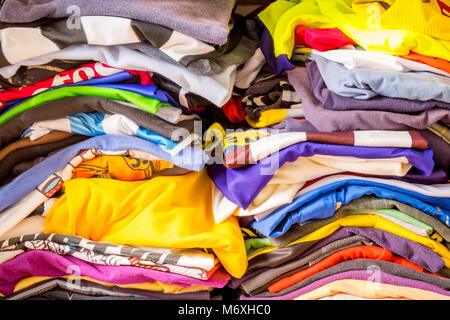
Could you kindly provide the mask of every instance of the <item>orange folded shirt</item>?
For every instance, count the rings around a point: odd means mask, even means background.
[[[435,57],[427,56],[412,52],[410,52],[410,54],[403,56],[399,56],[402,58],[410,60],[429,65],[430,66],[444,71],[448,73],[450,73],[450,61],[443,59]]]
[[[173,168],[173,164],[164,160],[145,160],[123,155],[100,155],[97,157],[83,162],[73,170],[73,179],[80,178],[90,178],[95,177],[113,179],[124,181],[135,181],[149,179],[156,173],[169,168]]]

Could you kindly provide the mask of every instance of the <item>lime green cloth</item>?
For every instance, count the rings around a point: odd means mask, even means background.
[[[433,228],[430,226],[404,213],[398,210],[392,209],[353,209],[347,211],[357,214],[366,213],[370,214],[377,213],[383,214],[397,219],[423,229],[429,234],[433,234]]]
[[[66,97],[83,96],[96,96],[111,99],[129,102],[146,111],[155,114],[161,106],[169,106],[171,104],[163,103],[156,99],[132,92],[112,88],[85,86],[70,86],[44,92],[9,110],[0,116],[0,125],[14,117],[30,109],[38,106],[46,102],[61,99]]]
[[[251,253],[260,248],[267,246],[272,246],[271,242],[270,242],[269,238],[251,238],[245,240],[245,244],[247,255],[251,254]]]

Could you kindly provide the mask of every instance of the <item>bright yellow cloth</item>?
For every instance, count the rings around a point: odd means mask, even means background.
[[[380,20],[380,27],[384,29],[395,29],[408,30],[422,33],[441,40],[450,40],[450,11],[444,7],[450,7],[450,1],[446,0],[437,1],[433,0],[428,2],[412,0],[384,0],[383,2],[388,3],[390,6],[387,11],[379,2],[372,0],[354,0],[352,4],[353,8],[356,12],[361,5],[367,12],[367,8],[376,6],[381,13]],[[443,10],[441,12],[441,5]]]
[[[371,227],[383,230],[424,245],[428,247],[441,256],[444,261],[446,266],[450,268],[450,251],[443,245],[429,238],[418,235],[413,232],[398,225],[378,215],[351,215],[339,219],[318,229],[311,233],[287,245],[288,246],[303,242],[318,240],[322,239],[330,235],[342,227],[352,226],[353,227]],[[252,255],[249,259],[251,259],[263,253],[273,251],[279,247],[270,247],[268,248],[264,248],[259,252]]]
[[[300,296],[293,300],[316,300],[340,293],[344,293],[359,297],[370,299],[397,298],[404,298],[414,300],[450,300],[450,297],[433,292],[417,288],[400,286],[363,280],[351,279],[343,279],[334,281]]]
[[[141,283],[131,284],[117,284],[99,281],[95,279],[88,277],[83,276],[79,277],[71,275],[67,275],[59,278],[70,279],[71,281],[80,280],[85,280],[91,282],[97,283],[106,286],[115,286],[124,288],[144,290],[163,293],[172,294],[187,293],[192,292],[205,291],[209,291],[212,289],[210,287],[206,287],[194,285],[185,288],[177,285],[157,281]],[[38,283],[49,280],[55,277],[30,276],[19,281],[16,285],[14,289],[14,293],[27,288]],[[4,295],[0,293],[0,296],[4,297]]]
[[[204,169],[199,172],[193,172],[182,176],[156,177],[147,181],[128,182],[104,179],[76,179],[65,182],[65,193],[52,207],[46,217],[44,233],[53,233],[77,235],[95,241],[104,241],[135,246],[147,246],[177,248],[212,248],[227,271],[234,277],[240,278],[246,271],[247,261],[245,245],[237,219],[232,216],[219,225],[215,223],[212,207],[212,182]]]
[[[255,128],[262,128],[275,124],[282,122],[283,120],[287,118],[287,110],[289,109],[271,109],[262,112],[259,118],[256,122],[248,117],[249,116],[246,116],[246,120],[251,127]]]
[[[381,5],[357,4],[352,8],[352,0],[304,0],[295,6],[279,6],[271,5],[258,16],[268,28],[274,40],[274,47],[275,57],[285,54],[290,58],[294,47],[294,31],[297,25],[301,25],[312,28],[338,28],[366,50],[382,52],[393,55],[407,55],[411,51],[425,55],[450,60],[450,41],[446,32],[448,25],[440,29],[443,40],[436,39],[429,35],[415,30],[420,30],[430,33],[426,26],[428,21],[416,21],[411,19],[421,14],[413,12],[409,2],[422,2],[420,1],[405,0],[398,7],[393,5],[392,17],[389,10],[384,11]],[[409,17],[399,21],[405,28],[415,23],[417,27],[413,30],[398,29],[394,30],[383,29],[382,24],[393,25],[397,16],[402,15],[404,6],[408,6]],[[268,19],[273,16],[278,16],[279,20]]]

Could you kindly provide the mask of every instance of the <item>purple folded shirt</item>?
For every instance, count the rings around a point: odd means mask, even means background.
[[[326,85],[324,80],[321,75],[316,62],[312,61],[307,63],[307,70],[313,92],[315,97],[325,109],[336,110],[369,110],[386,111],[400,113],[410,113],[419,112],[436,108],[450,109],[450,104],[440,101],[433,100],[425,101],[420,101],[397,98],[378,96],[365,100],[356,99],[348,97],[341,96],[329,90]]]
[[[308,75],[307,71],[305,67],[296,67],[295,69],[287,71],[288,79],[301,99],[305,117],[315,128],[322,132],[350,131],[361,130],[400,130],[425,129],[436,122],[441,121],[446,125],[450,125],[450,113],[448,109],[439,108],[435,108],[411,114],[393,112],[370,110],[344,110],[338,111],[324,108],[314,95]]]
[[[104,282],[118,284],[128,284],[158,281],[172,284],[184,287],[188,287],[194,285],[217,288],[223,288],[231,278],[222,268],[213,273],[208,280],[202,280],[180,275],[148,269],[131,266],[107,266],[88,263],[71,256],[62,256],[51,252],[36,250],[31,250],[23,253],[8,261],[0,265],[0,292],[5,295],[13,293],[15,286],[21,279],[31,276],[59,277],[72,274],[82,276],[86,276]]]
[[[287,162],[292,162],[301,157],[310,157],[316,154],[339,156],[351,156],[366,159],[375,159],[390,158],[406,156],[411,164],[424,176],[428,176],[432,174],[434,165],[433,156],[433,151],[429,149],[422,151],[406,148],[359,147],[355,146],[334,145],[308,142],[302,142],[290,146],[281,150],[277,153],[269,156],[253,165],[250,165],[236,169],[229,169],[220,164],[214,164],[207,167],[209,176],[214,182],[217,187],[229,200],[246,210],[256,197],[272,178],[275,172],[269,172],[268,167],[272,164],[276,162],[278,156],[278,169]]]
[[[450,164],[450,145],[448,144],[437,135],[428,130],[421,130],[420,133],[427,141],[429,145],[429,148],[433,150],[433,159],[439,167],[435,167],[433,173],[426,177],[419,173],[415,172],[414,168],[408,172],[404,177],[393,177],[379,176],[382,178],[392,178],[412,183],[429,184],[436,184],[447,183],[448,179],[447,171]],[[297,132],[319,132],[313,125],[306,120],[300,119],[286,118],[281,122],[268,128],[267,130],[270,134],[271,129],[275,129],[274,133]]]
[[[350,271],[347,271],[323,278],[304,287],[282,296],[272,297],[247,297],[243,295],[240,296],[240,300],[291,300],[334,281],[345,279],[365,280],[373,282],[372,277],[374,275],[366,270],[354,270]],[[400,277],[381,271],[377,271],[377,278],[381,283],[405,287],[415,288],[437,293],[446,296],[450,296],[450,292],[435,285],[430,284],[426,282]]]

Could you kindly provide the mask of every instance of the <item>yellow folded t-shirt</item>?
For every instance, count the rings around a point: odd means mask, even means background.
[[[231,217],[219,224],[215,223],[212,206],[212,182],[204,169],[199,172],[194,172],[180,176],[160,176],[147,181],[121,181],[105,179],[76,179],[67,181],[64,185],[65,193],[52,207],[46,216],[44,233],[53,233],[77,235],[95,241],[105,241],[134,246],[145,246],[177,248],[211,248],[227,271],[234,277],[242,277],[247,267],[245,244],[236,217]]]
[[[354,0],[351,7],[356,11],[360,11],[359,7],[367,12],[371,8],[377,7],[380,13],[379,22],[380,28],[385,29],[390,29],[409,30],[425,34],[437,39],[450,41],[450,0],[431,0],[427,2],[423,1],[401,0],[385,0],[381,1],[371,0]]]

